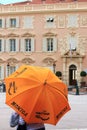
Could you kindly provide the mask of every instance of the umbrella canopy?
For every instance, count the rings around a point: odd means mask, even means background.
[[[67,87],[51,70],[47,68],[42,67],[34,66],[23,65],[11,75],[5,79],[6,87],[6,104],[8,105],[21,115],[27,123],[47,123],[56,125],[56,124],[64,114],[70,110],[70,107],[68,102],[68,98]]]

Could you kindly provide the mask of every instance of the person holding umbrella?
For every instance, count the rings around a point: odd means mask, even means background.
[[[10,127],[16,127],[16,130],[26,130],[26,124],[22,117],[21,116],[20,117],[18,113],[14,111],[15,112],[12,112],[10,120]]]
[[[35,123],[27,124],[21,116],[16,112],[12,112],[10,122],[10,127],[16,127],[17,126],[16,130],[45,130],[45,127],[43,123]]]
[[[50,69],[42,67],[37,66],[33,66],[23,65],[22,66],[18,68],[15,72],[5,79],[6,89],[6,99],[5,103],[8,105],[20,115],[24,120],[26,122],[27,130],[45,130],[44,123],[49,124],[56,125],[58,122],[64,115],[66,113],[70,110],[71,110],[68,100],[68,92],[66,84],[63,83]]]

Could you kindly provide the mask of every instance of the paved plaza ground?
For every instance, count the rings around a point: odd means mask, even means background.
[[[67,129],[72,130],[87,130],[87,95],[73,95],[69,94],[68,96],[70,105],[71,107],[71,111],[70,111],[67,113],[65,115],[57,124],[56,126],[46,124],[46,130],[69,130]],[[9,123],[10,115],[12,111],[12,109],[8,106],[5,104],[5,93],[0,93],[0,130],[17,130],[14,128],[10,128]]]

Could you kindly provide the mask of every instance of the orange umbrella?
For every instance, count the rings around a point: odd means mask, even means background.
[[[70,110],[70,108],[67,97],[68,95],[67,91],[67,87],[52,71],[47,68],[30,66],[26,65],[23,65],[11,75],[5,79],[6,87],[6,104],[8,105],[21,115],[27,123],[45,123],[52,124],[56,125],[56,124],[64,114]]]

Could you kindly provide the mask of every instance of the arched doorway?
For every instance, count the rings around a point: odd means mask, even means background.
[[[74,85],[76,80],[76,76],[77,68],[76,66],[72,64],[72,65],[69,66],[69,85]]]

